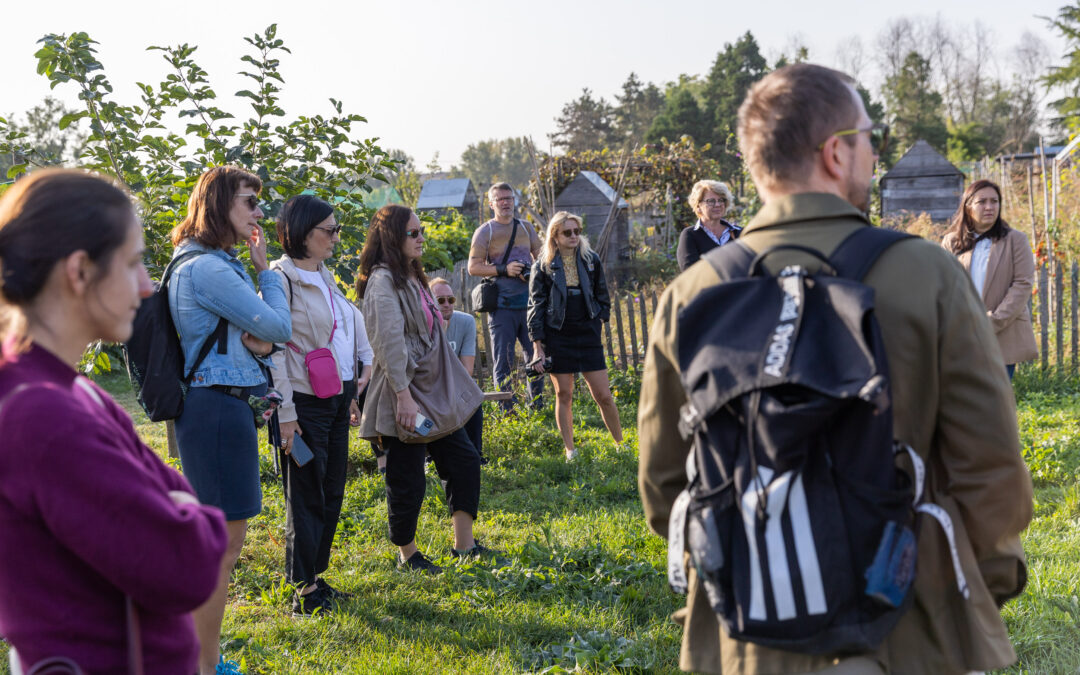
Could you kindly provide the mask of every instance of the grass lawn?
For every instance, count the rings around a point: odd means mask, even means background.
[[[502,418],[489,409],[485,422],[485,454],[492,460],[483,468],[481,514],[476,530],[485,545],[505,552],[510,562],[457,563],[446,556],[452,539],[446,507],[432,468],[416,543],[447,572],[431,579],[395,569],[395,549],[387,539],[384,487],[366,443],[352,442],[346,501],[327,579],[356,596],[331,616],[295,620],[291,614],[291,589],[283,583],[284,501],[268,455],[263,459],[264,510],[251,524],[250,535],[234,577],[223,633],[226,657],[239,661],[246,673],[408,673],[609,672],[618,670],[676,673],[680,632],[667,618],[683,601],[668,590],[664,574],[665,542],[647,532],[636,490],[636,451],[615,448],[582,384],[574,412],[580,456],[574,464],[564,462],[551,411]],[[1021,660],[1009,673],[1080,673],[1080,554],[1080,383],[1066,379],[1036,379],[1024,370],[1017,377],[1022,441],[1036,484],[1036,517],[1025,538],[1031,572],[1027,590],[1003,612]],[[147,423],[122,376],[110,374],[101,381],[133,415],[142,438],[165,455],[164,425]],[[636,449],[637,378],[613,373],[613,384],[629,446]]]

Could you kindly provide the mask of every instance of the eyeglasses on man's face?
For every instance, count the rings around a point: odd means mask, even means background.
[[[728,201],[724,198],[710,198],[701,201],[709,207],[722,206],[726,206]]]
[[[870,127],[846,129],[830,134],[830,137],[839,137],[853,135],[861,133],[869,133],[871,146],[875,154],[879,156],[884,155],[887,149],[889,137],[889,125],[882,123],[870,125]],[[818,151],[824,148],[825,141],[818,145]]]
[[[504,196],[502,197],[497,197],[491,200],[493,202],[497,204],[505,204],[507,203],[511,204],[515,201],[513,196]]]
[[[255,210],[258,206],[258,195],[254,193],[239,193],[235,195],[236,198],[240,198],[246,200],[247,207],[251,210]]]
[[[415,239],[424,235],[424,228],[419,228],[407,230],[405,234],[409,238]]]
[[[338,234],[344,227],[338,224],[332,227],[316,227],[313,229],[318,229],[323,231],[327,233],[331,237]]]
[[[456,301],[456,297],[452,295],[448,296],[438,296],[436,299],[439,305],[453,305]]]

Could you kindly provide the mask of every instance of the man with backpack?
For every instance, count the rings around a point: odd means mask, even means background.
[[[965,673],[1006,667],[1016,659],[998,608],[1023,590],[1027,568],[1019,537],[1032,515],[1032,484],[1020,453],[1014,398],[985,310],[963,270],[934,243],[871,230],[866,216],[881,129],[872,124],[850,77],[810,63],[776,69],[752,87],[738,114],[739,144],[764,206],[744,230],[738,246],[718,248],[679,276],[664,293],[651,330],[639,408],[639,487],[650,528],[670,541],[669,577],[687,586],[687,606],[673,617],[684,626],[680,665],[685,670],[713,673]],[[891,432],[902,475],[891,464],[870,466],[866,480],[891,486],[862,488],[847,468],[880,452],[881,434]],[[813,512],[826,488],[834,490],[835,520],[815,521]],[[838,570],[836,552],[820,542],[836,541],[864,561]],[[894,508],[885,528],[861,531],[852,524],[875,516]],[[756,292],[769,302],[741,300]]]

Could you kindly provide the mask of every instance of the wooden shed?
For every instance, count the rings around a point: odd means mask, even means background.
[[[928,213],[933,221],[947,221],[952,217],[960,203],[964,187],[964,174],[924,140],[918,140],[881,179],[881,209],[883,218],[913,214]]]
[[[573,180],[556,198],[554,206],[558,210],[568,211],[583,218],[590,243],[595,248],[598,242],[612,205],[617,197],[615,190],[594,171],[581,171]],[[625,199],[619,198],[615,218],[614,230],[610,237],[605,263],[628,257],[630,248],[629,242],[628,205]]]
[[[466,178],[453,178],[451,179],[430,179],[423,184],[418,198],[416,210],[430,212],[440,215],[447,214],[452,209],[458,211],[471,220],[480,220],[480,202],[476,191],[470,179]]]

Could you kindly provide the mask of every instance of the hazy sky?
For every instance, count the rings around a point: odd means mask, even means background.
[[[277,22],[280,36],[293,53],[283,56],[284,89],[281,106],[291,115],[330,113],[329,96],[343,101],[346,110],[367,117],[361,136],[380,138],[382,147],[405,149],[421,168],[438,152],[443,169],[454,163],[468,144],[487,138],[529,135],[544,149],[561,107],[587,87],[611,101],[630,72],[661,85],[683,74],[705,74],[722,46],[751,30],[770,62],[791,45],[795,36],[810,48],[811,60],[833,65],[837,43],[857,35],[870,58],[877,34],[892,17],[939,17],[949,24],[971,27],[977,19],[992,29],[1002,60],[1026,30],[1045,38],[1056,62],[1065,48],[1038,15],[1055,15],[1065,0],[992,1],[912,0],[895,4],[862,0],[710,2],[691,0],[557,0],[491,3],[473,1],[354,2],[295,1],[227,2],[42,1],[10,0],[0,14],[0,115],[20,114],[49,94],[47,79],[36,74],[35,43],[44,33],[85,31],[99,43],[99,56],[121,102],[137,102],[136,80],[157,85],[169,68],[158,52],[144,51],[150,45],[198,44],[195,60],[207,71],[220,98],[248,86],[237,73],[247,44],[241,39]],[[74,87],[59,86],[53,95],[76,104]],[[242,102],[221,106],[243,114]]]

